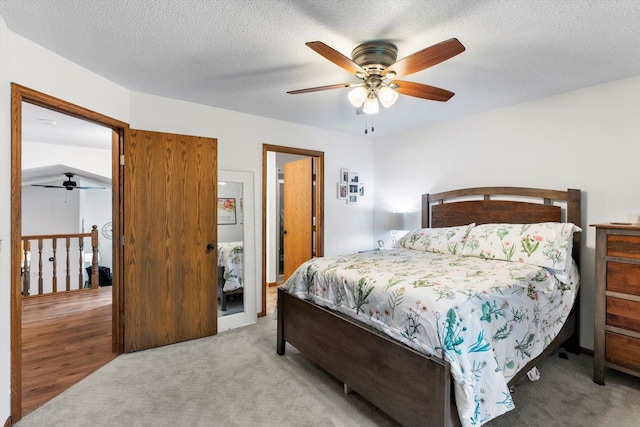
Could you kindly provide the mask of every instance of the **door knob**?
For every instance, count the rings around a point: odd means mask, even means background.
[[[211,243],[209,243],[206,248],[207,248],[207,251],[212,251],[215,247],[215,245]]]

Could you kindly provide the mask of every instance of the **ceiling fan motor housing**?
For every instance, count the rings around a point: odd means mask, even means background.
[[[383,41],[373,41],[361,44],[352,51],[352,60],[363,68],[370,74],[379,74],[385,69],[396,62],[398,50],[394,43]]]

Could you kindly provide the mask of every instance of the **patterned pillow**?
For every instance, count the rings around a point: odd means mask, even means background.
[[[470,232],[462,252],[462,256],[472,256],[490,259],[497,259],[511,261],[517,261],[545,267],[559,273],[569,271],[572,259],[573,232],[583,231],[573,223],[539,223],[535,224],[484,224],[474,227]]]
[[[404,248],[428,252],[441,253],[460,254],[465,243],[468,234],[475,224],[470,224],[465,226],[438,228],[426,228],[420,229],[410,232],[401,238],[395,245],[396,248]]]

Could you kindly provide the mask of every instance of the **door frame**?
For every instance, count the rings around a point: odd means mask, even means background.
[[[316,219],[315,230],[315,256],[320,257],[324,255],[324,152],[299,148],[266,144],[263,144],[262,181],[262,306],[260,316],[267,316],[266,307],[267,285],[266,275],[267,253],[267,245],[266,241],[267,231],[267,179],[268,153],[271,152],[298,155],[310,157],[314,158],[316,166],[315,175],[315,182],[316,188],[314,204],[314,214]]]
[[[21,192],[22,180],[22,101],[107,127],[112,129],[112,194],[113,250],[112,351],[119,354],[123,352],[122,296],[123,290],[123,259],[124,253],[119,242],[122,235],[123,211],[122,195],[123,191],[122,168],[119,160],[123,151],[125,130],[129,128],[128,124],[93,111],[15,83],[11,83],[11,241],[11,363],[11,419],[13,424],[22,418],[22,300],[19,265],[12,261],[21,259],[20,247],[22,224],[22,196]]]

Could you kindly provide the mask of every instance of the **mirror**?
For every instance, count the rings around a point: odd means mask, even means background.
[[[218,202],[217,206],[218,220],[217,264],[218,302],[218,332],[255,322],[257,318],[256,305],[255,249],[253,172],[218,170]]]

